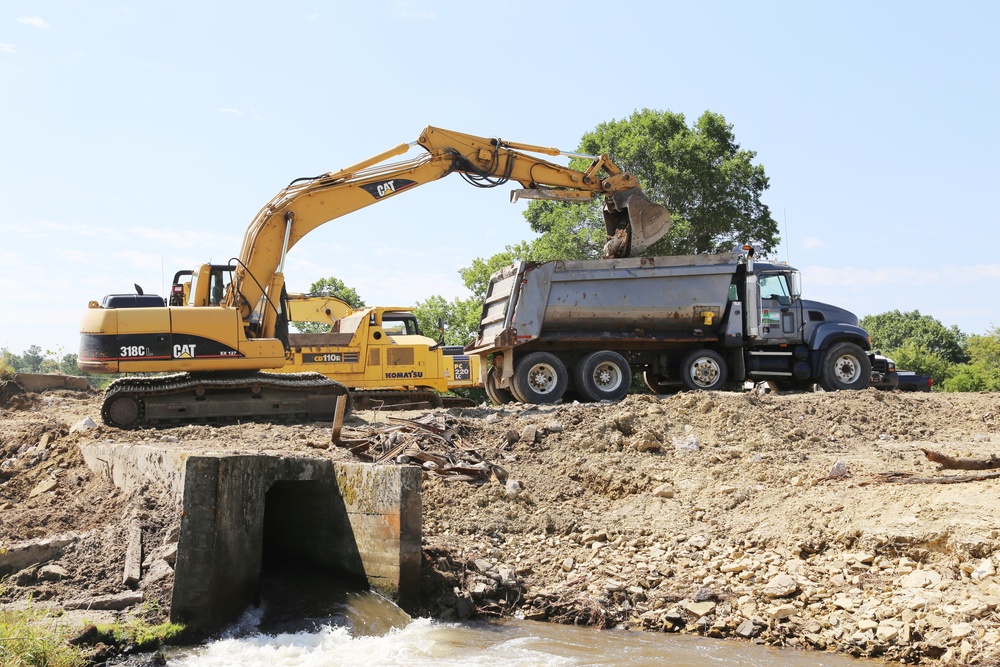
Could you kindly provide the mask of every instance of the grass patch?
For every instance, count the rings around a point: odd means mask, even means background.
[[[116,655],[155,651],[164,645],[183,642],[186,629],[183,625],[168,623],[152,623],[140,617],[105,625],[95,626],[91,624],[72,626],[62,621],[62,611],[37,607],[29,603],[26,609],[0,610],[0,667],[86,667]]]
[[[58,623],[59,613],[35,608],[29,608],[24,610],[8,610],[0,611],[0,665],[7,667],[82,667],[90,663],[88,657],[80,648],[69,646],[66,641],[77,632]]]
[[[98,634],[103,638],[105,643],[114,645],[123,649],[128,648],[130,652],[144,652],[156,650],[163,645],[182,642],[186,627],[180,624],[162,623],[152,625],[141,619],[136,618],[122,622],[98,626]]]

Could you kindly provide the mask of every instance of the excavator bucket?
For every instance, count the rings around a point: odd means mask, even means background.
[[[649,200],[642,192],[640,188],[636,187],[609,196],[605,202],[604,213],[608,241],[604,249],[604,257],[625,257],[639,254],[666,234],[670,227],[670,215],[666,208]]]

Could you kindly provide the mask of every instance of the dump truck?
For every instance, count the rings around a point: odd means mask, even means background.
[[[774,382],[781,388],[806,387],[816,383],[828,390],[866,389],[871,377],[871,341],[854,314],[838,307],[801,298],[801,273],[785,264],[754,261],[754,248],[744,245],[727,254],[514,263],[491,276],[476,338],[465,350],[481,357],[484,387],[493,402],[553,403],[569,391],[582,401],[619,400],[628,393],[633,372],[642,372],[649,390],[664,394],[678,389],[713,390],[748,380]]]

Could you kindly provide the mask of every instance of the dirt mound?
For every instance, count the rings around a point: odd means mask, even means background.
[[[1000,450],[999,394],[916,394],[868,391],[794,394],[690,392],[669,396],[634,395],[619,403],[451,409],[463,446],[495,466],[491,482],[475,484],[427,474],[423,492],[425,563],[435,595],[424,600],[430,614],[461,617],[475,612],[747,638],[919,662],[935,658],[982,658],[1000,638],[995,614],[1000,608],[1000,583],[996,576],[998,481],[940,484],[888,484],[886,473],[932,477],[940,474],[921,452],[922,447],[954,456],[986,456]],[[0,390],[0,547],[70,533],[75,537],[51,559],[12,573],[0,601],[11,602],[30,596],[56,601],[125,591],[122,573],[127,524],[138,520],[152,544],[159,545],[170,530],[171,507],[155,487],[126,496],[84,466],[77,445],[82,441],[156,442],[164,446],[235,451],[291,451],[353,461],[348,451],[331,447],[327,424],[195,426],[122,432],[99,425],[99,396],[67,391],[28,394]],[[353,415],[347,425],[368,429],[387,427],[389,413],[365,411]],[[167,594],[162,586],[149,592],[153,600]]]

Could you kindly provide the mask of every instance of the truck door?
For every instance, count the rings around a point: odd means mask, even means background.
[[[771,343],[778,344],[786,343],[791,344],[801,342],[801,310],[794,305],[786,273],[763,273],[758,276],[760,300],[761,329],[760,333],[761,337]]]

